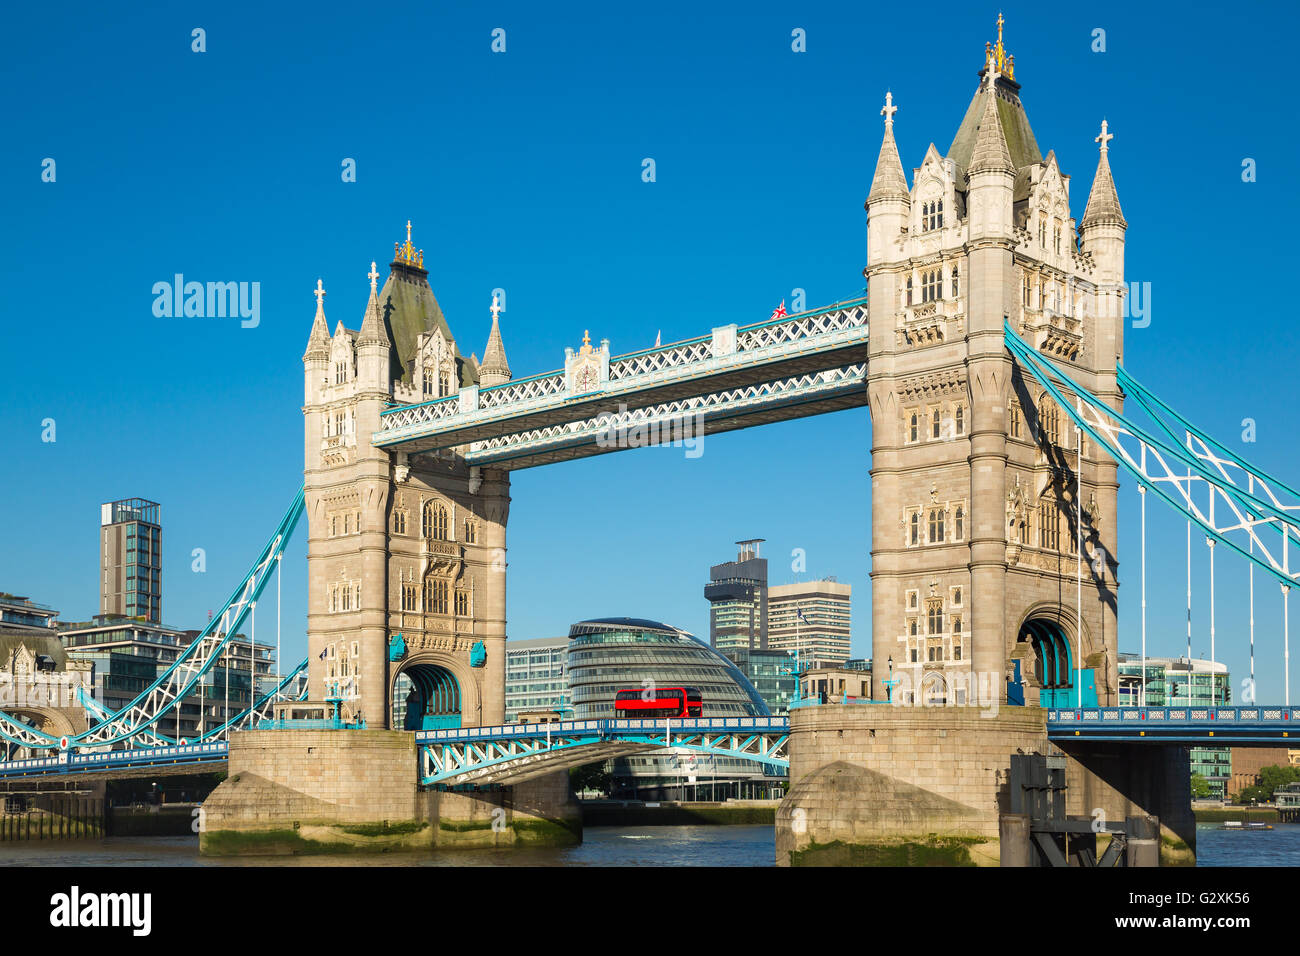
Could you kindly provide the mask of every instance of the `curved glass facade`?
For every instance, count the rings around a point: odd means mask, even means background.
[[[646,680],[663,687],[694,687],[701,692],[703,717],[768,716],[771,711],[741,670],[732,662],[685,631],[654,621],[630,618],[610,618],[582,621],[569,629],[567,678],[575,719],[613,718],[615,693],[621,689],[643,687]],[[771,797],[784,776],[751,760],[693,753],[685,748],[660,749],[610,761],[614,795],[646,799],[717,799],[729,797]]]
[[[607,618],[580,622],[570,627],[567,672],[575,720],[614,717],[614,696],[619,689],[644,687],[646,680],[663,687],[682,686],[701,690],[704,717],[768,716],[770,710],[737,666],[685,631],[653,621],[631,618]]]

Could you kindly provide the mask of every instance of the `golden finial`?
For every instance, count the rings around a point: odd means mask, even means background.
[[[1009,79],[1013,80],[1015,79],[1014,72],[1014,55],[1009,55],[1007,59],[1007,75]]]
[[[412,226],[409,219],[406,225],[407,231],[407,238],[405,244],[395,243],[395,250],[394,261],[422,268],[423,256],[423,251],[415,249],[411,241],[411,234]]]
[[[584,330],[584,336],[583,343],[584,347],[589,347],[590,343],[589,334],[589,330]]]
[[[1000,11],[997,22],[998,33],[997,41],[990,50],[989,46],[986,42],[986,70],[991,66],[997,73],[1006,75],[1010,79],[1014,79],[1012,62],[1006,51],[1003,40],[1004,19]]]

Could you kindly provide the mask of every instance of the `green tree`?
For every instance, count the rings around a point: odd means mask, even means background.
[[[1191,778],[1191,796],[1194,798],[1202,798],[1212,796],[1212,791],[1206,778],[1200,774],[1193,774]]]
[[[612,776],[608,768],[608,761],[571,768],[569,772],[572,786],[575,792],[580,793],[587,790],[596,791],[608,796],[612,780]]]

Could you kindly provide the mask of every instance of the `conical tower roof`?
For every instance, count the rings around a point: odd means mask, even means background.
[[[372,261],[371,270],[368,276],[370,280],[370,293],[358,339],[358,345],[375,344],[388,344],[388,338],[380,311],[377,292],[377,280],[378,276],[376,263]]]
[[[970,103],[947,154],[967,173],[973,163],[981,129],[988,126],[984,119],[989,108],[986,93],[991,89],[994,95],[997,124],[1013,165],[1018,170],[1041,163],[1043,158],[1019,95],[1021,87],[1015,80],[1014,57],[1007,52],[1002,41],[1003,18],[999,15],[997,44],[986,44],[984,68],[979,72],[980,84]]]
[[[909,198],[909,191],[892,129],[893,115],[898,110],[892,103],[892,92],[887,92],[885,105],[881,111],[885,118],[885,130],[867,202],[890,198]]]
[[[323,301],[326,294],[324,289],[322,280],[318,279],[317,288],[313,291],[317,299],[317,307],[304,359],[313,355],[323,355],[328,356],[330,339],[327,322],[323,307]]]
[[[984,108],[977,130],[977,135],[968,170],[971,175],[981,172],[996,171],[1014,174],[1016,170],[999,114],[999,100],[992,81],[985,85]]]
[[[484,385],[497,384],[511,380],[511,375],[499,327],[499,314],[501,310],[495,293],[492,306],[492,326],[482,362],[478,366],[480,380]]]
[[[1091,225],[1103,223],[1116,223],[1126,228],[1127,224],[1122,213],[1108,159],[1108,141],[1114,137],[1107,132],[1107,122],[1103,120],[1100,135],[1094,140],[1100,144],[1099,162],[1080,226],[1085,228]]]

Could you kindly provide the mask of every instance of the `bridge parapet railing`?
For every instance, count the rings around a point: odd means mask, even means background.
[[[749,364],[760,359],[758,353],[786,354],[803,342],[812,350],[841,339],[849,341],[865,332],[867,321],[866,300],[855,300],[819,310],[737,328],[732,351],[715,355],[715,336],[706,336],[610,358],[607,385],[621,386],[615,391],[655,384],[659,381],[707,367]],[[463,408],[459,395],[388,409],[381,414],[380,434],[419,425],[431,425],[448,419],[506,410],[519,413],[555,404],[556,400],[572,397],[563,369],[477,390],[476,403]]]
[[[1269,723],[1288,724],[1299,718],[1290,706],[1253,705],[1249,706],[1197,706],[1086,708],[1048,708],[1048,723],[1065,724],[1098,723],[1178,723],[1197,724],[1232,723]]]

